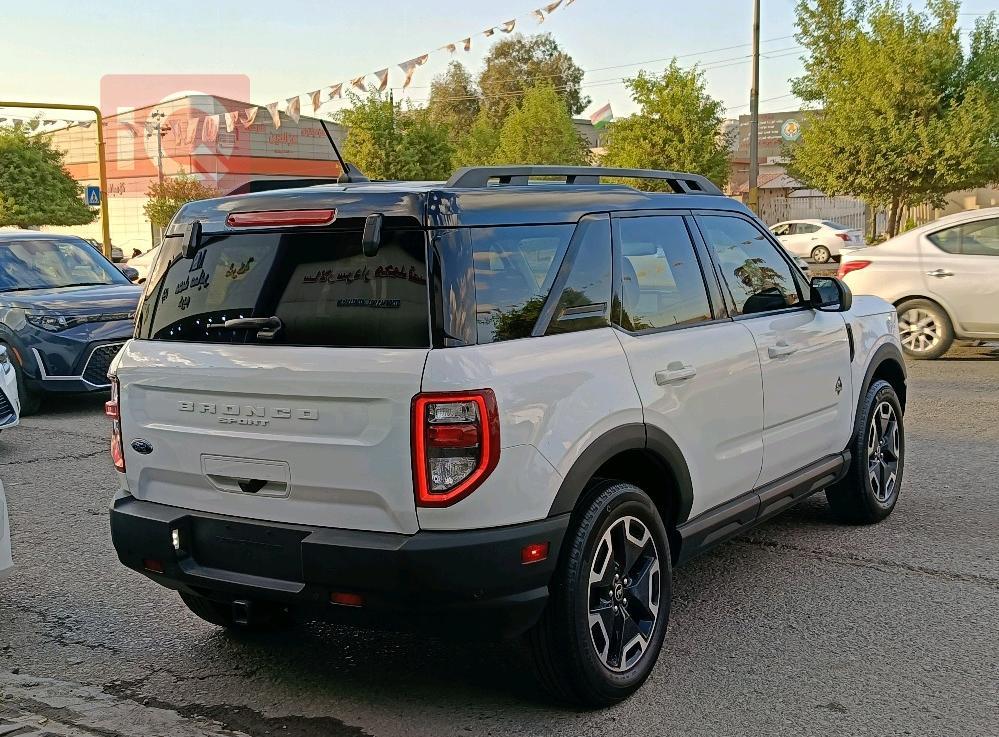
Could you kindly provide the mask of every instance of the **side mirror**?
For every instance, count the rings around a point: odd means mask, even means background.
[[[135,282],[139,278],[139,274],[138,270],[132,267],[125,265],[120,265],[119,268],[122,273],[129,279],[129,281]]]
[[[380,247],[383,215],[379,213],[374,213],[366,217],[362,237],[362,251],[366,257],[372,257],[376,255]]]
[[[835,277],[818,276],[811,279],[810,284],[810,304],[812,308],[823,311],[832,312],[846,312],[852,307],[852,292],[844,282]]]

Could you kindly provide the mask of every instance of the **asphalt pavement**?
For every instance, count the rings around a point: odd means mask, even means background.
[[[623,705],[597,712],[573,711],[552,704],[537,685],[520,650],[508,644],[454,642],[312,624],[279,635],[231,636],[193,617],[173,593],[120,566],[109,543],[107,505],[116,481],[107,450],[108,427],[98,398],[62,401],[0,436],[0,477],[7,488],[17,569],[0,584],[0,735],[174,736],[205,735],[560,735],[999,735],[999,350],[959,347],[941,361],[910,363],[910,402],[907,414],[907,462],[900,501],[891,519],[875,527],[842,527],[832,519],[822,496],[684,566],[675,573],[673,612],[663,655],[645,688]]]

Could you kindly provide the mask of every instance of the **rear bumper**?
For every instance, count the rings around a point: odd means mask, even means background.
[[[354,624],[404,629],[483,632],[512,637],[533,626],[543,611],[561,543],[568,524],[568,515],[503,528],[449,532],[423,531],[410,535],[309,527],[248,520],[186,510],[127,497],[117,500],[110,513],[113,544],[122,563],[167,587],[191,592],[224,602],[240,599],[286,603],[308,615]],[[550,550],[547,560],[524,565],[521,561],[521,549],[527,544],[549,542]],[[331,592],[361,594],[364,606],[348,607],[330,603]],[[150,572],[147,561],[158,561],[164,572]],[[173,548],[172,530],[179,532],[181,550]]]

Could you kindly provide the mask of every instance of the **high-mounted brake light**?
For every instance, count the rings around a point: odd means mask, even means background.
[[[419,394],[412,401],[412,443],[414,486],[418,507],[441,507],[450,506],[474,491],[497,465],[500,452],[500,428],[495,395],[490,389],[474,391]]]
[[[841,262],[837,273],[837,277],[842,279],[848,273],[865,268],[871,264],[871,261],[867,260],[852,260],[854,261]]]
[[[336,209],[317,209],[313,210],[285,210],[232,213],[227,216],[226,222],[229,227],[269,227],[292,226],[320,226],[334,222],[336,215]]]
[[[117,377],[111,377],[111,398],[105,405],[105,413],[112,421],[111,445],[110,449],[113,462],[117,471],[125,473],[125,465],[120,419],[120,406],[119,402],[120,388]]]

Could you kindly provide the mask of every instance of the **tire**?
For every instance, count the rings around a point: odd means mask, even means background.
[[[248,624],[235,622],[231,606],[199,595],[182,592],[178,592],[181,598],[190,611],[203,620],[211,624],[228,629],[240,631],[268,631],[288,628],[292,623],[291,613],[287,608],[272,604],[266,605],[255,602],[254,616]]]
[[[947,314],[937,303],[924,299],[912,299],[900,303],[897,308],[903,351],[909,356],[915,359],[937,359],[949,350],[954,340],[953,326]]]
[[[20,408],[19,417],[25,417],[37,413],[41,405],[41,395],[37,392],[31,391],[27,386],[25,381],[22,367],[15,354],[7,344],[2,344],[7,348],[8,354],[14,367]]]
[[[657,661],[668,624],[671,596],[671,571],[670,548],[665,528],[653,501],[640,488],[623,482],[603,481],[589,489],[578,521],[569,529],[551,586],[548,605],[538,624],[527,635],[537,674],[545,687],[559,700],[589,707],[603,707],[622,701],[642,686]],[[591,583],[591,576],[601,576],[600,582]]]
[[[832,258],[830,250],[825,246],[820,245],[813,248],[810,255],[814,263],[821,264],[828,263]]]
[[[873,524],[881,521],[891,514],[897,502],[901,488],[904,466],[905,439],[902,409],[894,388],[887,381],[877,380],[869,389],[859,411],[850,445],[852,456],[851,465],[846,476],[839,482],[826,490],[827,499],[836,517],[844,522],[855,524]]]

